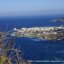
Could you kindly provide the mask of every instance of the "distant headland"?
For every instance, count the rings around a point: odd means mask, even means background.
[[[11,36],[22,37],[36,38],[47,40],[60,40],[64,39],[64,26],[61,26],[57,27],[36,27],[24,28],[19,28],[21,29],[14,28],[13,30],[13,34],[12,32]]]
[[[64,22],[64,18],[55,18],[57,19],[53,19],[50,21],[57,22]]]

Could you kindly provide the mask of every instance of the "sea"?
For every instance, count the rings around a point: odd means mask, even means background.
[[[22,56],[24,60],[32,61],[33,63],[34,64],[64,64],[64,40],[57,40],[59,41],[55,40],[43,40],[35,38],[20,37],[19,37],[17,38],[16,38],[15,42],[15,46],[18,47],[20,47],[21,53],[22,51]],[[26,28],[27,26],[27,28],[32,27],[37,27],[52,26],[59,26],[64,25],[64,22],[53,22],[50,20],[58,18],[64,18],[64,15],[47,15],[43,16],[32,16],[24,17],[20,16],[12,17],[0,17],[0,31],[9,31],[14,29],[12,28],[19,28],[17,29],[24,27]]]

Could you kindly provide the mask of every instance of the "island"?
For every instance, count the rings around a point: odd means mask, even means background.
[[[55,18],[57,19],[53,19],[50,21],[57,22],[64,22],[64,18]]]
[[[35,27],[25,28],[21,28],[19,29],[15,28],[13,29],[13,33],[11,33],[11,36],[22,37],[36,38],[47,40],[60,40],[64,39],[64,26],[58,26],[60,27],[53,26],[51,27]]]

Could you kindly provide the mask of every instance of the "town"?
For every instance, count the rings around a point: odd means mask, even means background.
[[[13,30],[13,34],[12,32],[11,36],[21,37],[24,37],[37,38],[48,40],[60,40],[64,39],[64,26],[60,26],[58,27],[55,26],[51,27],[38,27],[24,28],[19,29],[15,28]]]

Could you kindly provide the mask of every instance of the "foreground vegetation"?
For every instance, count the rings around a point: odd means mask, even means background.
[[[10,37],[3,32],[0,32],[0,64],[32,64],[27,62],[28,61],[23,60],[21,51],[17,48],[15,50],[14,45],[15,41],[15,37]]]

